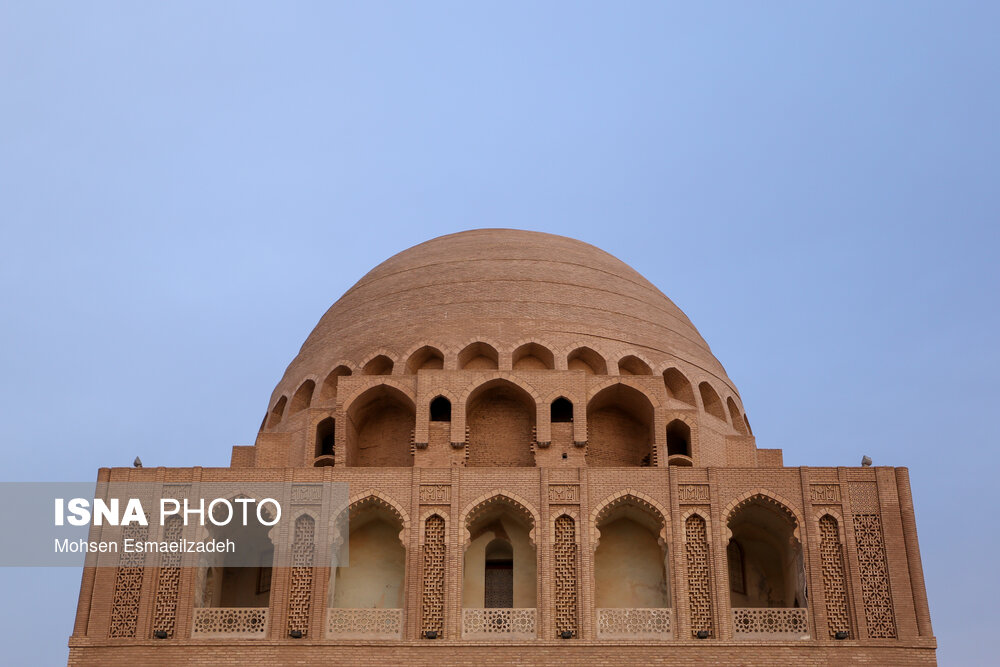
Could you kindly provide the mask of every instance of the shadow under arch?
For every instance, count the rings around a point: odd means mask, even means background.
[[[483,383],[470,392],[465,402],[466,424],[468,431],[468,465],[472,467],[534,467],[534,456],[532,450],[537,412],[536,399],[524,388],[506,378],[494,378]]]
[[[383,383],[369,388],[355,397],[346,411],[346,447],[347,465],[357,467],[409,467],[413,465],[411,444],[416,418],[416,409],[413,400],[399,389],[389,384]]]

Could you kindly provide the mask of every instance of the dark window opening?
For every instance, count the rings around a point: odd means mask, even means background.
[[[551,403],[551,410],[550,414],[552,423],[569,422],[573,422],[573,404],[566,398],[560,397]]]
[[[451,422],[451,404],[449,400],[442,396],[438,396],[430,403],[430,421],[435,422]]]
[[[327,418],[320,422],[317,427],[316,438],[316,456],[333,456],[335,451],[335,420],[332,418]]]
[[[690,446],[691,434],[690,427],[684,422],[680,420],[674,420],[667,426],[667,446],[668,456],[679,455],[690,456]]]

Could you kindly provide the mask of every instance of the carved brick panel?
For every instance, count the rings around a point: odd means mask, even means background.
[[[853,519],[862,588],[862,593],[868,636],[872,638],[896,638],[896,627],[890,589],[885,548],[880,518],[878,514],[857,514]],[[852,503],[854,498],[852,488]]]
[[[441,516],[433,515],[426,520],[423,556],[423,579],[421,633],[436,632],[442,637],[444,626],[444,610],[445,558],[446,554],[445,535],[445,521]]]
[[[555,628],[557,638],[564,631],[572,632],[575,637],[578,633],[578,599],[577,578],[578,556],[574,521],[570,516],[562,515],[555,520],[554,560],[555,564]]]
[[[549,501],[559,503],[574,503],[579,502],[579,486],[568,484],[554,484],[549,486]]]
[[[708,632],[710,637],[714,635],[711,590],[710,558],[706,522],[699,514],[688,517],[685,523],[687,573],[691,630],[693,636],[703,630]]]
[[[678,498],[681,503],[704,503],[710,501],[710,493],[708,484],[685,484],[678,487]]]
[[[820,532],[820,546],[821,566],[828,630],[831,638],[841,631],[850,633],[850,619],[843,551],[836,519],[829,515],[825,515],[819,520]]]
[[[429,504],[445,504],[450,503],[451,497],[451,489],[450,485],[445,485],[437,484],[435,485],[421,485],[419,491],[419,502]]]

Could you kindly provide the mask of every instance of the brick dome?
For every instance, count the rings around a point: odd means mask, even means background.
[[[595,351],[600,358],[591,364],[609,374],[657,374],[676,366],[689,377],[705,379],[726,395],[739,393],[691,321],[671,300],[627,264],[587,243],[561,236],[521,230],[480,229],[438,237],[405,250],[375,267],[330,307],[304,343],[271,396],[271,407],[284,396],[290,399],[303,382],[311,378],[318,386],[334,368],[378,374],[400,375],[419,367],[421,350],[429,348],[442,357],[443,368],[462,368],[459,356],[472,344],[483,343],[488,355],[496,353],[500,368],[509,367],[520,345],[535,344],[557,369],[567,369],[567,357],[580,347]]]

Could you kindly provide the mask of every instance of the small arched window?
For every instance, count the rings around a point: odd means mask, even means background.
[[[335,420],[332,418],[326,418],[319,423],[316,430],[315,453],[315,457],[328,456],[333,456],[335,453]]]
[[[451,422],[451,403],[445,396],[438,396],[430,402],[430,421],[435,422]]]
[[[680,455],[691,456],[690,441],[691,443],[691,429],[683,420],[677,419],[671,422],[667,427],[667,450],[668,456]]]
[[[573,405],[569,400],[564,397],[560,397],[552,402],[550,410],[550,419],[552,423],[573,422]]]
[[[484,607],[489,608],[513,608],[513,587],[514,579],[513,550],[510,542],[501,538],[496,538],[487,545],[485,551],[484,596]]]

